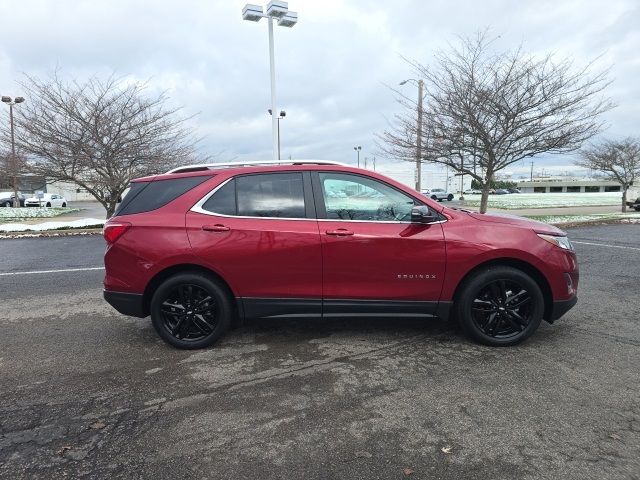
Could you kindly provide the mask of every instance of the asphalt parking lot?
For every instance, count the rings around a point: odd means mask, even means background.
[[[570,229],[582,267],[579,304],[554,326],[544,323],[530,341],[516,348],[498,349],[472,344],[451,324],[398,319],[352,320],[289,320],[253,322],[230,332],[214,349],[192,352],[174,350],[159,340],[147,319],[131,319],[118,314],[101,299],[103,238],[97,236],[0,240],[0,479],[74,478],[410,479],[640,479],[640,224]]]

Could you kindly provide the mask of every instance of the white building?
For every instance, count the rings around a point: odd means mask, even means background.
[[[517,186],[521,193],[586,193],[609,192],[621,192],[621,186],[618,182],[609,180],[553,178],[544,178],[542,179],[535,179],[532,181],[518,181]]]

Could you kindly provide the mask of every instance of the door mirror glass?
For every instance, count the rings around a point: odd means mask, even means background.
[[[430,210],[427,206],[416,206],[411,209],[411,221],[414,223],[431,223],[437,221],[438,218],[436,214]]]

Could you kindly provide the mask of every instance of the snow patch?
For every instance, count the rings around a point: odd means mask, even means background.
[[[12,223],[0,224],[0,232],[11,232],[34,231],[43,231],[64,229],[93,227],[98,226],[103,226],[106,220],[105,219],[87,218],[83,218],[70,221],[53,221],[34,224],[28,224]]]

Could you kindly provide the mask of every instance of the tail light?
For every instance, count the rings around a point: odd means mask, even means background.
[[[105,224],[103,231],[103,236],[106,241],[110,244],[116,242],[131,226],[131,224],[126,222],[114,222]]]

